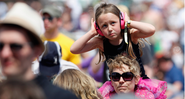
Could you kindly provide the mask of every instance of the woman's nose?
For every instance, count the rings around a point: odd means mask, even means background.
[[[125,82],[123,78],[124,77],[120,77],[119,83],[120,82]]]

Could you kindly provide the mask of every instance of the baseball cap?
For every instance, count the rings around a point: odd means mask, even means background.
[[[54,17],[61,17],[61,15],[62,11],[58,8],[56,7],[58,6],[49,5],[47,5],[41,10],[42,14],[47,13],[51,16]]]
[[[64,60],[61,59],[61,68],[60,73],[68,69],[73,69],[80,70],[78,67],[78,66],[71,62]]]
[[[39,58],[39,68],[40,74],[48,77],[52,77],[54,75],[59,73],[60,69],[60,65],[61,65],[60,61],[62,56],[61,53],[61,48],[58,42],[45,41],[44,43],[45,47],[45,50]]]
[[[0,22],[0,28],[1,26],[1,25],[6,24],[10,24],[17,25],[29,31],[30,31],[31,35],[33,35],[35,41],[36,40],[37,40],[39,44],[39,46],[41,46],[42,51],[44,50],[44,46],[42,40],[40,39],[40,35],[44,33],[44,26],[43,21],[40,15],[34,10],[25,3],[20,2],[16,2],[18,3],[15,3],[8,13],[6,15]]]

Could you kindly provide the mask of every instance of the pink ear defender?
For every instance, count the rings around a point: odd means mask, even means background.
[[[125,21],[124,20],[125,16],[123,12],[120,13],[120,17],[121,21],[120,19],[121,23],[120,21],[121,27],[121,29],[124,29],[125,27]],[[104,35],[99,28],[97,23],[95,22],[94,21],[94,26],[97,32],[102,36],[104,36]]]
[[[125,20],[124,22],[125,16],[123,12],[121,12],[121,17],[120,15],[121,21],[121,29],[124,29],[125,27]]]
[[[102,36],[104,36],[104,35],[99,28],[96,22],[94,22],[94,26],[97,32]]]

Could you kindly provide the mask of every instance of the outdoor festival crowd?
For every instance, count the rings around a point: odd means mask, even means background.
[[[184,93],[184,41],[184,0],[94,0],[8,0],[0,2],[0,78],[0,99],[181,99],[185,98]]]

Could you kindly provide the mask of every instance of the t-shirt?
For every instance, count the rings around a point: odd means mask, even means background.
[[[183,86],[182,90],[184,90],[184,77],[182,71],[174,65],[173,66],[169,71],[165,73],[165,78],[164,78],[167,83],[171,83],[172,85],[175,81],[179,81],[182,82]]]
[[[62,59],[68,61],[69,61],[77,65],[79,65],[81,61],[81,59],[80,54],[73,54],[70,52],[70,48],[74,42],[75,41],[70,38],[66,36],[61,33],[59,33],[57,37],[51,39],[47,39],[44,35],[41,35],[41,38],[43,42],[46,41],[53,41],[54,42],[55,41],[59,43],[61,47],[62,51]]]

